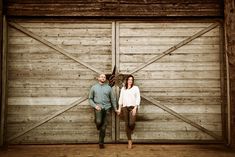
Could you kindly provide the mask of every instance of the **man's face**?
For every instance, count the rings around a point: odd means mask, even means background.
[[[105,83],[106,79],[106,78],[105,74],[101,74],[100,76],[99,74],[98,81],[101,83]]]

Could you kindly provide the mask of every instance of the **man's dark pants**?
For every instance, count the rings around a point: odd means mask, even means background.
[[[95,123],[97,128],[100,132],[99,133],[99,143],[102,144],[104,143],[105,133],[106,133],[107,121],[109,110],[110,109],[106,110],[104,109],[100,110],[96,110],[96,109],[94,110],[95,114]]]

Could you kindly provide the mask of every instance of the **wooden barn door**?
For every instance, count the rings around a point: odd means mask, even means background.
[[[133,139],[140,142],[185,141],[220,141],[223,139],[222,126],[222,116],[223,84],[222,86],[223,73],[221,67],[222,58],[221,53],[221,43],[222,39],[220,34],[221,26],[217,22],[205,23],[189,23],[165,22],[161,23],[135,22],[117,22],[116,27],[116,38],[117,68],[119,74],[133,74],[136,79],[136,84],[140,87],[141,95],[141,105],[137,119],[136,128],[133,135]],[[123,120],[118,119],[117,128],[117,139],[120,141],[126,141],[125,129]]]
[[[8,22],[8,111],[7,126],[8,144],[33,143],[37,144],[44,143],[92,143],[98,141],[98,134],[93,121],[94,117],[93,111],[89,105],[87,98],[90,87],[95,83],[97,74],[101,72],[110,74],[116,64],[116,76],[121,76],[132,73],[136,79],[136,85],[140,86],[141,96],[141,104],[133,137],[135,141],[144,142],[219,141],[223,140],[223,111],[224,107],[223,98],[223,62],[221,49],[221,25],[215,22],[207,23],[197,22],[193,23],[165,22],[108,22],[37,21],[23,20],[23,21]],[[105,142],[126,141],[125,129],[123,120],[111,113]],[[117,95],[120,91],[121,83],[116,82]]]
[[[48,144],[53,143],[72,143],[97,142],[98,138],[98,134],[93,121],[94,117],[93,112],[87,100],[89,89],[96,81],[97,74],[101,72],[106,73],[110,73],[114,64],[112,59],[114,42],[112,36],[114,28],[112,22],[85,22],[63,21],[26,21],[11,22],[8,23],[8,106],[7,139],[8,143],[13,144],[35,143],[36,144],[44,143]],[[106,141],[110,142],[114,140],[115,127],[114,114],[109,120],[106,137]]]

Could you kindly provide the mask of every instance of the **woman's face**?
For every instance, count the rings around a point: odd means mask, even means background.
[[[127,83],[129,84],[127,85],[132,85],[133,83],[133,78],[131,77],[129,77]]]

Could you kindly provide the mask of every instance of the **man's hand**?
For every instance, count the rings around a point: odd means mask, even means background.
[[[95,109],[99,111],[101,110],[101,107],[97,105],[96,105]]]

